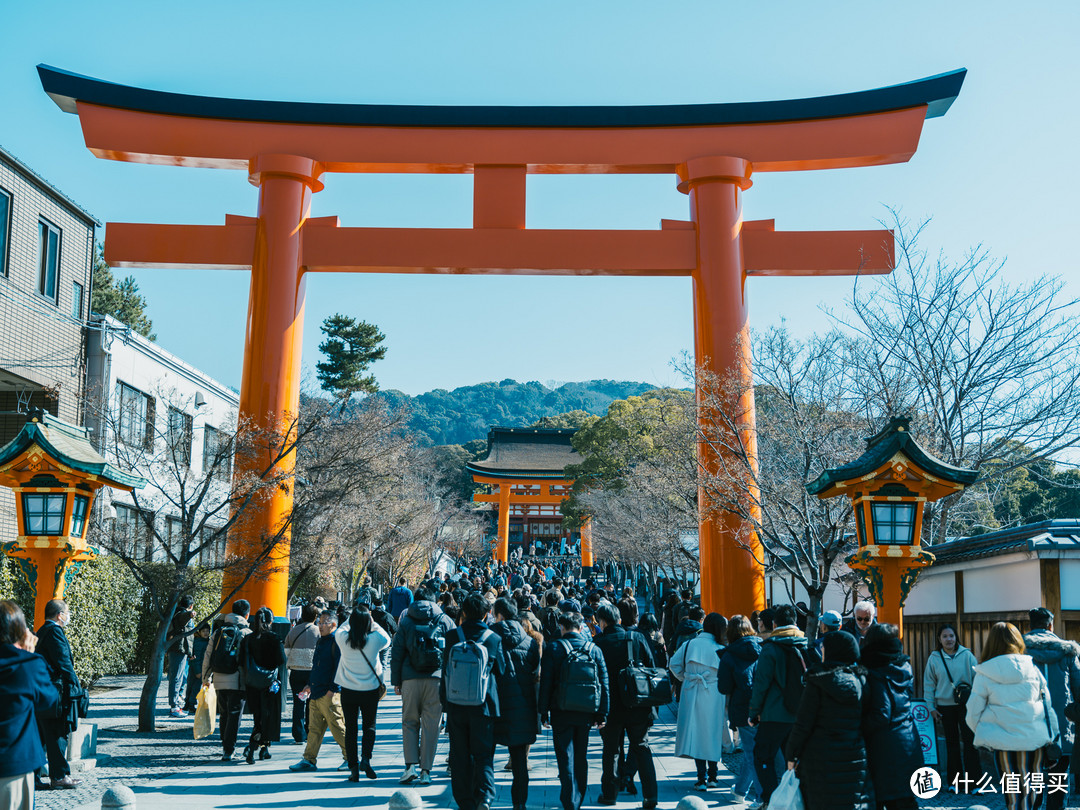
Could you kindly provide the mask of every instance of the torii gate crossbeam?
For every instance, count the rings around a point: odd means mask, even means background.
[[[629,107],[433,107],[267,102],[201,97],[126,87],[39,65],[43,87],[61,109],[79,115],[86,144],[98,157],[133,162],[246,170],[260,192],[257,218],[227,217],[224,226],[108,224],[105,257],[113,265],[252,268],[240,416],[264,420],[269,413],[280,419],[298,409],[305,273],[313,272],[521,273],[590,275],[689,275],[693,282],[696,362],[721,376],[736,374],[750,391],[751,367],[741,337],[746,327],[745,279],[751,275],[819,275],[890,272],[893,264],[892,232],[781,233],[764,223],[743,223],[740,203],[753,173],[872,166],[908,161],[915,152],[925,119],[943,115],[960,91],[965,70],[865,92],[777,102]],[[690,222],[667,222],[657,231],[525,230],[525,180],[528,173],[667,173],[690,198]],[[339,228],[335,218],[309,219],[310,196],[321,189],[324,172],[472,173],[474,177],[473,229],[397,229]],[[755,532],[733,516],[703,511],[699,534],[703,607],[729,615],[764,607],[764,584]],[[252,603],[281,612],[286,604],[288,543],[284,543],[270,572],[242,590]],[[291,507],[291,493],[281,492],[229,540],[232,548],[249,548],[280,526]],[[753,444],[752,393],[739,404],[748,416],[744,439]]]

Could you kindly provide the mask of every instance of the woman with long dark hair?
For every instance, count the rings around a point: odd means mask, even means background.
[[[924,669],[923,684],[923,695],[931,710],[932,715],[942,726],[946,742],[946,766],[945,783],[948,790],[955,792],[953,785],[957,776],[962,773],[977,782],[982,778],[983,772],[979,755],[975,748],[973,733],[964,720],[965,705],[957,700],[957,686],[961,686],[961,694],[969,693],[974,677],[974,669],[978,662],[971,650],[961,645],[955,628],[950,624],[944,624],[938,630],[939,648],[929,655]]]
[[[250,623],[251,633],[243,637],[240,643],[238,658],[243,675],[242,682],[246,689],[245,699],[253,717],[253,729],[244,753],[245,761],[253,765],[256,749],[260,760],[271,759],[269,745],[280,740],[281,712],[280,684],[277,673],[286,659],[281,641],[272,630],[273,615],[269,608],[262,607],[253,616]]]
[[[725,740],[731,740],[725,724],[726,698],[717,688],[718,655],[724,650],[728,623],[726,618],[717,613],[710,613],[704,619],[702,632],[696,637],[684,643],[669,660],[669,669],[683,684],[680,695],[675,747],[676,756],[694,758],[698,778],[692,788],[702,791],[719,786],[718,769],[721,762]]]
[[[356,605],[346,622],[335,632],[335,638],[342,654],[334,681],[341,687],[341,702],[345,728],[346,753],[350,773],[349,781],[358,782],[361,769],[369,779],[375,779],[377,775],[370,762],[374,746],[378,703],[386,690],[382,677],[383,668],[379,653],[391,644],[389,636],[373,619],[366,605]],[[363,724],[363,736],[358,757],[358,721]]]

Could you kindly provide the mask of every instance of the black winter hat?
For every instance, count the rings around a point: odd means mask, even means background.
[[[854,636],[843,630],[827,633],[823,640],[824,662],[828,664],[853,664],[859,661],[860,655],[859,645]]]

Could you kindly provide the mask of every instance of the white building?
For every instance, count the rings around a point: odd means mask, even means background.
[[[87,408],[85,421],[94,442],[110,460],[123,464],[127,449],[138,449],[149,464],[153,459],[159,470],[136,470],[151,482],[137,496],[143,512],[151,511],[157,536],[170,542],[180,531],[176,472],[181,473],[189,484],[203,480],[204,471],[215,469],[213,459],[235,431],[239,398],[238,392],[213,379],[111,317],[94,314],[87,342],[87,392],[93,407]],[[162,548],[154,548],[131,493],[114,492],[101,499],[101,508],[115,515],[114,530],[130,537],[144,559],[165,558]],[[227,496],[231,469],[217,464],[210,509],[216,507]],[[225,548],[222,538],[203,560],[211,564],[218,561]],[[208,522],[207,531],[222,525],[229,517],[224,512]]]

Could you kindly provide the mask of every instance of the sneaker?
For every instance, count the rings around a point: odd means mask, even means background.
[[[431,784],[431,777],[429,771],[425,770],[422,770],[419,779],[419,785],[425,786]]]
[[[82,780],[73,778],[69,775],[65,775],[64,777],[50,780],[50,788],[54,790],[59,789],[74,789],[80,784]]]
[[[710,779],[706,782],[706,786],[711,789],[718,788],[720,785],[717,779],[713,778],[714,779]]]
[[[399,780],[399,784],[408,784],[419,778],[420,774],[416,764],[409,764],[405,770]]]
[[[707,790],[706,782],[702,781],[698,781],[692,786],[694,790],[703,792]]]
[[[747,802],[745,795],[736,793],[733,789],[731,795],[732,801],[738,804],[746,804]]]
[[[226,762],[232,762],[234,758],[234,752],[230,752],[226,753],[223,753],[219,761]]]
[[[349,770],[349,766],[347,760],[343,760],[341,764],[337,767],[336,771],[345,771]]]
[[[317,770],[317,765],[305,759],[301,759],[300,761],[290,766],[289,767],[290,771],[310,771]]]
[[[170,711],[170,717],[175,718],[185,718],[189,715],[181,709],[174,709]]]

